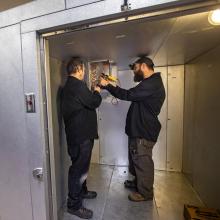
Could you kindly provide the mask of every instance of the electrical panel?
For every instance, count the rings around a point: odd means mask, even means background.
[[[99,80],[103,73],[104,74],[108,76],[115,77],[113,78],[117,79],[117,68],[116,64],[112,61],[106,60],[100,60],[102,61],[97,61],[89,62],[89,66],[88,64],[89,70],[89,85],[91,89],[92,89],[98,84]],[[118,102],[118,100],[112,96],[111,95],[110,93],[104,90],[101,93],[102,97],[104,102],[108,102],[112,104],[117,104]]]

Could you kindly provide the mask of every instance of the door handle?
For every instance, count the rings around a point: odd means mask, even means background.
[[[33,171],[33,177],[39,180],[40,181],[44,180],[43,179],[43,168],[35,168]]]

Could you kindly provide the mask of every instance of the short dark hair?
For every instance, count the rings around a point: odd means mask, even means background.
[[[137,59],[133,64],[129,65],[132,70],[133,70],[136,63],[143,64],[141,63],[145,63],[148,67],[149,69],[154,70],[154,64],[152,60],[153,59],[151,59],[148,57],[140,57],[139,59],[138,57],[138,61]]]
[[[78,71],[79,67],[82,67],[83,65],[83,60],[81,58],[77,57],[73,57],[68,61],[66,69],[68,74],[68,75],[76,73]]]

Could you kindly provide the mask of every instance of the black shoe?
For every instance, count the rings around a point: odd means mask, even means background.
[[[93,211],[90,210],[83,207],[79,208],[81,209],[75,210],[74,210],[70,208],[67,209],[67,212],[80,218],[85,219],[91,219],[93,216]]]
[[[137,189],[137,185],[135,180],[126,180],[124,183],[125,188],[133,189]]]
[[[82,198],[87,199],[93,199],[97,197],[97,193],[94,191],[88,191],[82,195]]]

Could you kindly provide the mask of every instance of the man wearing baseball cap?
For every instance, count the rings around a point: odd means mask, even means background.
[[[125,131],[128,136],[129,160],[129,172],[134,176],[134,180],[126,180],[124,184],[126,188],[136,190],[127,197],[132,201],[138,202],[143,201],[152,200],[154,195],[153,193],[154,175],[154,163],[152,157],[152,151],[154,146],[157,141],[161,129],[161,125],[158,119],[158,116],[165,99],[165,91],[160,72],[154,72],[154,63],[149,57],[141,57],[134,64],[129,65],[134,74],[134,81],[140,83],[136,86],[128,90],[113,85],[107,80],[101,77],[100,83],[104,89],[108,90],[112,95],[119,99],[127,101],[131,101],[131,104],[127,114],[126,125]]]

